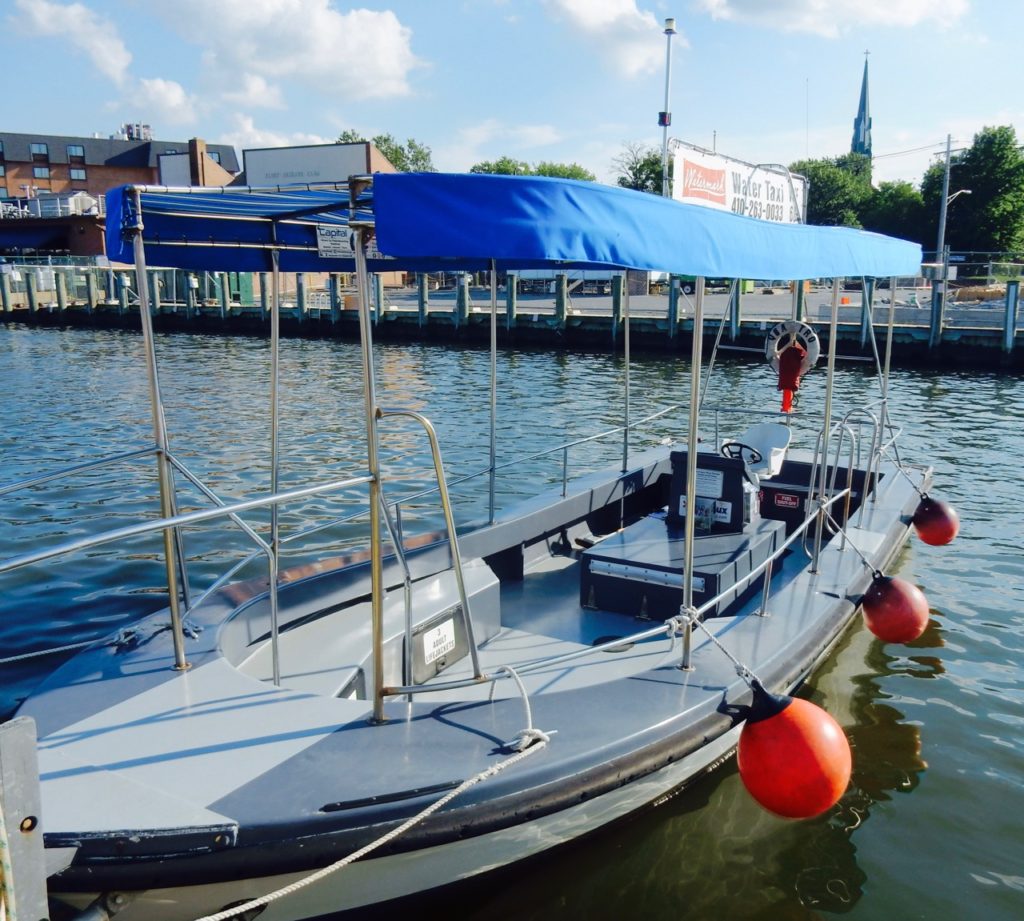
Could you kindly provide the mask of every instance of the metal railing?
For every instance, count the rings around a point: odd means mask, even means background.
[[[478,677],[458,679],[426,685],[409,685],[385,687],[383,692],[388,696],[411,695],[460,689],[512,677],[508,667],[520,676],[613,649],[619,648],[661,636],[674,636],[681,627],[684,638],[684,650],[680,668],[690,670],[691,645],[689,641],[692,625],[691,619],[672,616],[659,625],[602,643],[569,652],[513,664],[498,671],[485,673]],[[762,605],[757,614],[765,615],[771,579],[770,571],[773,565],[806,530],[816,519],[817,514],[809,517],[763,562],[730,586],[695,609],[691,618],[702,621],[709,612],[731,596],[738,595],[762,575],[766,575],[766,583],[762,598]],[[823,504],[826,509],[843,498],[849,490],[844,490]]]

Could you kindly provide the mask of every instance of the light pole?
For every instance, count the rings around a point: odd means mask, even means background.
[[[940,340],[943,326],[948,284],[949,257],[945,241],[948,205],[961,194],[973,194],[971,189],[961,189],[949,195],[949,186],[951,163],[951,136],[947,135],[946,155],[940,211],[936,257],[941,263],[941,289],[937,297],[933,294],[933,311],[929,344],[929,348],[934,348]]]
[[[668,162],[668,129],[671,123],[671,114],[669,110],[669,101],[671,74],[671,45],[672,37],[676,32],[674,18],[666,18],[664,32],[666,36],[666,76],[664,110],[659,113],[658,123],[663,129],[662,162],[662,197],[670,197]]]

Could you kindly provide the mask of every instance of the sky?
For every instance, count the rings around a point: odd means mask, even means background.
[[[666,17],[675,18],[669,86],[670,137],[754,163],[790,163],[801,158],[835,157],[849,151],[865,60],[869,66],[875,180],[919,180],[930,163],[944,154],[947,134],[961,148],[985,125],[1013,125],[1024,144],[1024,2],[1020,0],[389,0],[78,0],[0,0],[5,46],[0,61],[5,97],[1,131],[108,138],[125,122],[147,122],[158,140],[183,141],[193,137],[248,148],[329,143],[350,128],[367,137],[385,133],[429,146],[436,169],[459,172],[496,157],[580,164],[611,184],[627,143],[662,149],[658,112],[664,108],[666,87]]]

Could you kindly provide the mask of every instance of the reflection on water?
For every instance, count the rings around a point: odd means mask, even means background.
[[[530,918],[815,919],[841,914],[854,918],[1017,918],[1024,916],[1024,837],[1020,833],[1024,747],[1024,564],[1021,557],[1020,456],[1024,451],[1024,380],[1007,374],[912,372],[893,376],[894,419],[903,425],[902,457],[936,465],[935,495],[953,502],[961,514],[962,532],[952,547],[934,548],[913,540],[893,570],[923,587],[933,614],[925,635],[908,645],[884,645],[857,623],[806,691],[847,729],[854,752],[853,782],[838,806],[818,819],[793,823],[766,814],[745,794],[732,762],[660,807],[592,838],[438,900],[439,907],[472,919]],[[130,333],[0,328],[0,373],[8,398],[0,402],[0,481],[55,468],[68,456],[134,449],[152,439],[137,337]],[[159,338],[172,445],[182,459],[226,498],[241,498],[268,486],[267,342],[258,339],[172,335]],[[106,546],[0,579],[0,635],[6,655],[101,636],[161,603],[160,538],[145,538],[125,548]],[[615,356],[527,351],[499,354],[499,463],[622,424],[623,362]],[[365,439],[358,353],[349,343],[289,340],[282,351],[282,488],[362,473]],[[488,355],[474,350],[407,345],[379,349],[379,402],[424,411],[437,426],[450,477],[485,469],[488,461]],[[0,500],[0,557],[28,551],[44,540],[67,539],[155,513],[153,465],[136,461],[121,465],[113,492],[93,472]],[[397,419],[382,425],[382,455],[393,499],[433,484],[423,432]],[[678,358],[643,358],[632,363],[632,418],[687,400],[688,370]],[[762,363],[719,362],[707,403],[743,402],[762,408],[775,406],[774,380]],[[186,540],[196,588],[251,549],[233,527],[190,530]],[[498,483],[499,506],[561,481],[561,453],[520,464]],[[311,499],[281,516],[286,531],[359,510],[363,494],[354,491]],[[330,529],[285,564],[306,565],[361,543],[361,523]],[[3,705],[8,711],[54,663],[53,659],[3,665]],[[613,438],[571,452],[570,474],[619,461],[622,443]],[[479,518],[486,507],[487,478],[477,478],[457,490],[456,515],[462,523]],[[840,367],[836,391],[840,406],[875,385],[863,364]],[[425,497],[402,508],[407,529],[438,526],[437,500]],[[635,449],[683,435],[685,419],[635,434]],[[815,370],[804,381],[802,407],[821,403],[824,376]],[[199,507],[200,498],[183,487],[184,508]]]

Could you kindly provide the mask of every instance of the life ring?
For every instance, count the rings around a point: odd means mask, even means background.
[[[817,363],[820,353],[820,341],[815,331],[807,324],[794,320],[787,320],[777,324],[768,333],[765,345],[765,355],[773,370],[779,372],[779,356],[795,337],[807,352],[801,363],[800,374],[804,374]]]

